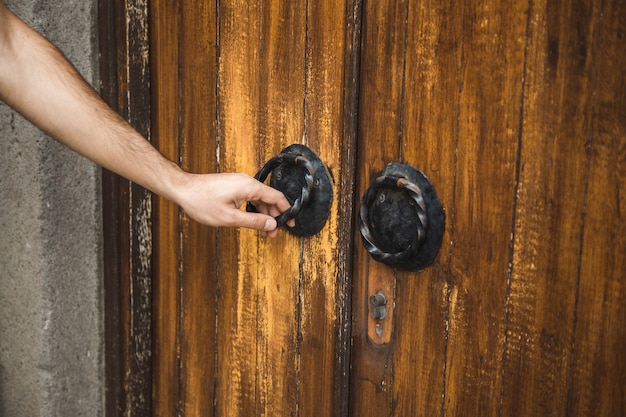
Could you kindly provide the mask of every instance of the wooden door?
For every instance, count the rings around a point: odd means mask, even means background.
[[[254,172],[289,143],[305,143],[325,161],[333,179],[334,198],[328,223],[316,237],[300,238],[284,233],[270,241],[249,230],[207,228],[191,221],[177,207],[113,176],[105,175],[106,247],[108,413],[112,415],[199,416],[493,416],[533,415],[626,416],[626,242],[622,198],[626,187],[626,5],[619,0],[505,2],[486,0],[449,4],[426,0],[266,0],[115,2],[101,1],[104,95],[167,156],[193,172]],[[361,244],[355,220],[363,192],[389,162],[405,162],[422,170],[432,181],[447,213],[443,244],[433,264],[421,272],[406,272],[374,261]],[[371,318],[367,300],[379,290],[388,296],[388,315],[383,321]]]
[[[626,331],[624,230],[621,197],[625,189],[626,100],[625,51],[626,8],[622,2],[561,1],[502,2],[493,0],[455,3],[403,1],[364,1],[362,62],[357,166],[359,195],[372,180],[372,173],[391,160],[404,160],[424,170],[434,183],[447,213],[446,237],[435,265],[419,274],[394,271],[373,261],[356,245],[355,282],[385,286],[395,299],[390,342],[381,346],[368,339],[365,297],[376,288],[355,284],[350,414],[354,415],[445,416],[625,415],[624,384],[626,377]]]

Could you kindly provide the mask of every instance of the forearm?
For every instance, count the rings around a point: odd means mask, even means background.
[[[0,98],[40,128],[62,143],[102,166],[180,205],[191,217],[204,224],[216,226],[239,226],[262,230],[272,236],[276,235],[276,222],[273,218],[288,208],[289,204],[282,193],[257,181],[245,174],[193,174],[184,172],[175,164],[164,157],[147,141],[104,102],[54,46],[12,14],[0,0]],[[255,205],[261,213],[245,213],[239,209],[247,201]]]
[[[182,171],[174,164],[166,159],[116,113],[108,107],[54,46],[18,19],[0,3],[0,39],[0,98],[44,131],[74,150],[101,165],[174,201],[178,183],[183,180]]]

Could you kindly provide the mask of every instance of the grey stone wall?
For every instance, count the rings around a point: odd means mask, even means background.
[[[47,137],[5,105],[0,102],[0,416],[22,417],[49,416],[103,416],[103,318],[100,171],[95,165]],[[10,0],[5,3],[18,15],[59,47],[90,83],[97,85],[96,0],[68,0],[52,2],[44,0]]]

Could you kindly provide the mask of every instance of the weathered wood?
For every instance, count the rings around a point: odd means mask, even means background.
[[[112,244],[117,258],[105,260],[110,264],[117,263],[113,268],[108,267],[106,287],[110,294],[106,311],[119,320],[117,324],[119,339],[112,341],[114,351],[107,352],[107,361],[119,361],[114,373],[108,376],[108,384],[112,391],[107,411],[126,415],[147,414],[151,412],[152,371],[151,360],[152,334],[151,321],[152,271],[151,196],[145,189],[105,173],[106,195],[111,199],[104,205],[120,211],[105,213],[105,225],[118,226],[116,231],[105,235],[105,247]],[[117,92],[107,94],[109,99],[115,97],[118,101],[110,103],[130,124],[146,138],[150,138],[150,99],[149,86],[150,78],[148,48],[148,16],[145,2],[130,2],[114,0],[101,10],[108,10],[108,18],[114,20],[107,33],[108,39],[113,37],[116,50],[114,65],[106,70],[115,70]],[[118,295],[109,292],[119,290]],[[108,324],[107,328],[113,328],[114,324]]]
[[[448,333],[445,380],[444,403],[446,415],[483,416],[499,416],[499,398],[502,387],[502,359],[505,335],[506,305],[511,259],[511,237],[514,207],[514,186],[517,179],[522,88],[525,51],[527,4],[519,2],[484,1],[465,5],[464,9],[459,110],[459,128],[455,167],[454,219],[450,224],[452,242]]]
[[[345,305],[346,283],[351,279],[346,274],[346,263],[350,256],[351,240],[349,224],[346,220],[351,218],[351,201],[345,206],[346,197],[350,200],[352,187],[343,188],[338,175],[344,176],[345,144],[354,139],[343,135],[342,128],[345,60],[349,58],[345,53],[349,33],[347,27],[350,1],[323,0],[308,4],[306,16],[305,74],[304,119],[304,137],[306,144],[316,152],[334,175],[333,193],[334,199],[329,218],[324,228],[316,235],[302,241],[299,334],[299,372],[298,411],[300,416],[342,416],[341,399],[336,396],[345,376],[340,373],[345,371],[340,362],[347,351],[342,349],[341,344],[346,342],[339,333],[339,326],[349,317],[342,317],[341,312]]]
[[[225,365],[219,371],[218,414],[223,415],[288,415],[296,411],[298,391],[298,301],[301,278],[299,240],[286,234],[275,240],[265,240],[254,231],[240,230],[220,234],[220,249],[225,248],[220,254],[219,362]],[[301,141],[304,129],[303,107],[304,97],[304,50],[306,19],[306,8],[299,2],[247,2],[220,4],[220,166],[223,171],[254,173],[269,159],[289,143]]]
[[[600,35],[600,4],[596,2],[572,1],[532,2],[529,12],[521,139],[520,170],[517,187],[512,270],[508,297],[502,397],[502,414],[507,415],[561,415],[566,408],[569,385],[572,342],[576,308],[576,288],[580,258],[581,230],[588,172],[587,151]]]
[[[355,210],[359,207],[360,199],[377,175],[387,164],[400,158],[400,143],[406,26],[397,22],[405,22],[407,18],[407,1],[377,1],[364,3],[363,12],[360,87],[358,153],[356,169],[357,177],[357,196]],[[357,230],[355,238],[358,243],[355,247],[356,251],[353,292],[352,367],[350,393],[350,414],[354,416],[377,415],[389,415],[392,408],[392,396],[393,362],[394,344],[370,339],[370,327],[376,324],[369,319],[368,304],[369,296],[383,289],[387,295],[391,306],[395,288],[395,272],[392,268],[374,261],[360,243],[360,236]],[[391,335],[393,323],[390,318],[382,322],[386,340]]]
[[[626,415],[626,354],[626,235],[626,205],[621,200],[626,189],[626,75],[624,71],[626,64],[626,4],[621,1],[605,1],[603,7],[599,34],[595,44],[586,44],[586,48],[599,47],[593,61],[585,64],[597,66],[595,78],[588,80],[595,90],[591,116],[591,128],[588,132],[589,167],[578,283],[576,287],[577,302],[574,323],[573,354],[571,363],[567,410],[570,415],[583,416],[613,416]]]
[[[124,394],[122,380],[123,371],[121,360],[121,300],[123,295],[120,289],[121,251],[123,246],[119,237],[123,235],[120,220],[122,207],[126,210],[127,203],[118,199],[119,177],[108,170],[103,170],[102,175],[103,246],[104,335],[104,383],[106,388],[105,409],[105,416],[117,416],[121,414]],[[100,95],[112,108],[116,108],[118,92],[117,67],[119,63],[117,59],[116,12],[112,1],[98,1],[98,41],[100,56]]]
[[[176,415],[179,408],[180,380],[179,360],[180,352],[180,314],[181,310],[180,279],[180,209],[172,203],[156,195],[153,200],[154,206],[154,242],[153,319],[154,336],[153,353],[153,415],[166,417]],[[178,161],[180,157],[179,142],[179,84],[178,80],[179,46],[178,42],[171,42],[178,36],[180,11],[177,3],[168,1],[153,1],[150,8],[151,31],[160,35],[151,37],[151,59],[152,77],[151,84],[153,117],[152,124],[152,141],[165,156],[174,161]]]
[[[283,232],[275,240],[261,238],[256,231],[206,228],[190,220],[168,201],[154,199],[154,235],[145,230],[151,217],[148,194],[114,177],[106,176],[107,412],[111,415],[624,415],[626,373],[624,204],[619,203],[626,185],[626,9],[619,1],[583,2],[578,0],[506,2],[495,0],[446,5],[433,1],[281,1],[151,2],[149,11],[144,3],[108,2],[117,8],[114,24],[105,17],[103,38],[117,41],[114,66],[102,65],[110,87],[103,92],[168,157],[192,172],[240,171],[252,174],[289,143],[305,143],[321,156],[330,168],[335,198],[327,226],[314,238],[300,239]],[[374,261],[364,249],[352,222],[364,191],[388,162],[403,161],[423,170],[433,182],[446,209],[444,243],[432,267],[418,273],[405,273]],[[384,323],[384,338],[376,339],[368,311],[368,295],[385,288],[393,303],[393,316]],[[150,50],[147,49],[147,16],[151,16]],[[113,20],[113,7],[100,9]],[[145,63],[150,55],[151,77]]]
[[[216,244],[217,230],[199,224],[183,214],[181,221],[181,329],[180,363],[181,373],[180,410],[182,415],[191,416],[202,415],[214,409],[214,399],[217,344],[216,338],[217,264],[218,253]],[[213,173],[218,170],[217,153],[217,13],[214,3],[202,1],[186,1],[181,6],[181,18],[179,39],[180,49],[180,70],[179,79],[181,103],[180,114],[180,164],[185,171],[196,173]]]
[[[398,273],[396,294],[395,347],[393,367],[394,372],[392,388],[395,408],[403,415],[420,416],[438,416],[443,414],[444,374],[446,363],[446,342],[448,323],[448,302],[451,250],[451,237],[454,232],[455,206],[454,202],[457,147],[459,140],[459,122],[460,81],[462,76],[463,20],[464,8],[454,3],[435,2],[411,2],[408,12],[404,73],[404,83],[401,138],[401,159],[423,171],[433,183],[446,211],[447,230],[439,253],[432,266],[418,273]]]

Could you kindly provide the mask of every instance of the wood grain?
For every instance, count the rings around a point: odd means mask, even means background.
[[[181,221],[181,287],[180,291],[181,301],[180,324],[181,328],[180,355],[181,380],[180,387],[180,413],[187,416],[202,415],[213,409],[214,401],[217,344],[216,336],[216,313],[217,261],[216,230],[193,221],[183,214]],[[180,114],[180,164],[185,171],[197,173],[212,173],[217,171],[217,155],[215,150],[217,141],[217,14],[214,4],[201,1],[186,1],[181,5],[179,38],[180,52],[180,70],[179,79],[181,103]]]
[[[418,273],[399,273],[397,283],[393,393],[395,409],[404,415],[419,416],[438,416],[443,414],[444,374],[446,367],[446,348],[448,321],[450,260],[452,252],[451,238],[455,227],[455,193],[457,146],[459,139],[459,105],[461,90],[461,66],[463,42],[463,6],[432,1],[428,2],[411,3],[408,12],[404,78],[401,155],[403,161],[423,171],[433,183],[440,199],[445,206],[447,230],[439,253],[432,266]]]
[[[121,364],[121,380],[115,381],[122,387],[122,395],[118,403],[119,414],[151,413],[152,407],[151,395],[152,391],[152,328],[151,324],[152,314],[152,263],[151,195],[147,190],[126,180],[120,180],[116,198],[119,203],[119,242],[119,276],[110,278],[119,280],[120,338],[119,360]],[[117,110],[137,131],[149,140],[151,111],[149,85],[150,79],[149,56],[145,53],[149,48],[147,6],[145,2],[132,3],[122,0],[115,0],[117,51],[124,58],[117,65],[118,95]]]
[[[378,1],[364,3],[363,10],[359,113],[358,152],[356,169],[357,177],[357,193],[355,210],[359,209],[360,199],[377,175],[387,164],[400,158],[401,124],[406,26],[395,22],[405,22],[407,18],[407,1]],[[370,335],[375,334],[369,327],[377,325],[368,315],[369,297],[381,290],[385,291],[391,307],[395,296],[396,278],[394,269],[374,261],[360,243],[358,228],[355,235],[356,246],[352,299],[353,320],[351,361],[352,365],[350,392],[350,414],[355,416],[374,415],[389,415],[393,400],[392,393],[394,344],[392,339],[393,327],[392,316],[381,322],[388,343],[370,339]]]
[[[348,344],[347,335],[341,335],[340,330],[348,318],[340,313],[345,309],[347,286],[351,277],[347,275],[346,264],[350,258],[351,240],[350,227],[352,188],[342,188],[340,179],[351,173],[344,168],[347,146],[354,138],[344,137],[342,131],[344,100],[345,61],[350,57],[345,52],[349,33],[347,27],[350,1],[325,0],[308,3],[306,11],[306,38],[304,63],[305,79],[304,112],[304,138],[306,145],[315,151],[328,168],[333,179],[333,191],[334,197],[329,218],[324,228],[315,236],[302,240],[301,273],[299,296],[299,368],[298,413],[302,416],[339,416],[346,412],[341,408],[344,401],[337,393],[346,379],[345,370],[344,344]],[[341,203],[347,200],[351,202],[347,205]]]
[[[499,416],[499,398],[502,387],[502,361],[510,260],[511,235],[514,207],[514,186],[517,180],[522,86],[525,54],[527,4],[492,1],[470,3],[464,6],[461,86],[459,104],[459,128],[456,158],[456,175],[452,240],[448,333],[444,399],[445,415],[484,416]]]
[[[574,320],[576,309],[576,286],[580,253],[580,241],[588,168],[587,150],[599,41],[600,5],[596,3],[563,1],[559,2],[533,2],[530,10],[523,106],[523,123],[521,137],[520,172],[517,188],[512,271],[508,301],[504,364],[503,414],[557,415],[566,409]]]
[[[257,385],[256,389],[257,415],[289,415],[297,413],[299,393],[299,359],[300,291],[304,278],[301,266],[302,258],[301,239],[282,232],[279,239],[260,239],[256,232],[249,241],[243,241],[241,246],[255,271],[257,282],[257,323],[256,327],[257,371]],[[304,135],[306,8],[306,2],[262,2],[259,45],[260,49],[258,100],[255,104],[260,109],[257,129],[258,143],[256,164],[243,168],[246,172],[255,173],[270,159],[291,143],[300,143]]]
[[[300,3],[269,3],[245,5],[233,4],[222,14],[220,57],[220,95],[222,99],[222,119],[221,162],[224,170],[254,173],[267,161],[289,143],[300,141],[303,135],[304,69],[304,50],[306,11]],[[265,240],[252,231],[240,231],[231,245],[237,255],[239,288],[228,295],[239,303],[232,311],[220,309],[220,319],[236,312],[238,330],[236,335],[221,342],[228,346],[226,352],[241,350],[236,357],[220,355],[220,362],[229,364],[233,369],[250,369],[254,376],[239,379],[236,391],[250,392],[238,404],[227,398],[222,404],[225,415],[266,415],[274,412],[280,415],[289,415],[297,407],[298,369],[298,302],[301,273],[299,265],[301,253],[299,240],[284,233],[276,240]],[[229,26],[231,14],[234,22],[243,21],[250,36],[241,40],[240,30]],[[245,56],[235,56],[242,50],[247,51]],[[220,334],[232,331],[222,327]],[[246,132],[237,130],[245,126]],[[225,300],[227,294],[222,291]]]
[[[260,404],[257,400],[257,388],[260,384],[257,368],[257,327],[261,326],[259,314],[259,289],[257,263],[253,258],[257,252],[256,246],[257,236],[252,231],[226,229],[219,231],[219,246],[221,254],[218,260],[218,363],[222,364],[217,376],[218,391],[216,400],[217,414],[223,416],[260,415]],[[219,32],[220,46],[219,69],[219,109],[220,171],[252,171],[259,163],[257,137],[259,121],[258,100],[260,79],[259,56],[261,25],[260,2],[243,0],[219,4]]]
[[[108,16],[103,37],[120,43],[109,67],[107,96],[168,157],[192,172],[254,172],[291,142],[310,146],[330,168],[335,196],[329,220],[320,234],[303,240],[282,232],[271,241],[248,229],[213,229],[195,224],[170,203],[155,197],[152,213],[148,193],[122,180],[105,176],[106,226],[106,238],[107,344],[107,411],[110,415],[249,416],[282,415],[315,416],[501,416],[524,415],[612,416],[625,415],[626,341],[624,193],[626,186],[626,6],[618,0],[595,2],[572,0],[513,2],[484,0],[446,5],[433,1],[229,0],[208,4],[201,2],[116,3],[100,9]],[[403,272],[374,261],[364,249],[353,223],[364,191],[388,162],[406,162],[422,170],[433,182],[447,213],[443,246],[432,266],[418,273]],[[376,339],[367,298],[381,288],[387,292],[394,312],[383,324],[385,338]],[[149,15],[151,36],[147,55],[147,25]],[[153,214],[153,235],[147,228]]]
[[[626,189],[626,77],[624,70],[626,63],[624,44],[626,37],[626,3],[618,1],[606,1],[603,8],[598,41],[599,49],[592,64],[597,66],[596,78],[592,81],[595,87],[589,134],[589,168],[578,284],[576,289],[577,299],[570,378],[567,409],[570,415],[615,416],[626,414],[626,391],[623,383],[626,379],[626,253],[626,206],[621,200]]]
[[[180,209],[172,203],[158,196],[153,196],[154,221],[153,225],[154,233],[153,326],[154,330],[153,359],[153,367],[154,373],[152,399],[153,403],[153,415],[166,417],[177,413],[179,406],[180,382],[179,358],[180,354],[180,257]],[[178,79],[179,43],[170,41],[178,36],[180,12],[178,4],[167,1],[156,1],[151,3],[151,31],[163,35],[151,37],[151,60],[152,76],[151,95],[153,112],[152,129],[153,142],[164,156],[174,161],[180,160],[179,137],[179,84]]]

